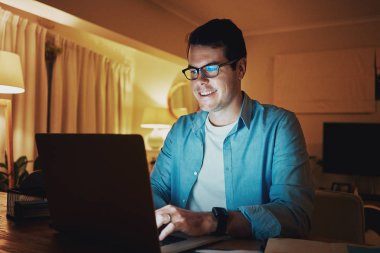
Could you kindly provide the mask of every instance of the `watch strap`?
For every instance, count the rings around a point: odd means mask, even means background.
[[[217,221],[217,226],[216,230],[211,234],[215,235],[225,235],[226,233],[227,225],[228,213],[226,209],[221,207],[213,207],[212,210],[212,212]]]

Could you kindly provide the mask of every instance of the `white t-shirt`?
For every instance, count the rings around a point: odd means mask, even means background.
[[[211,211],[212,207],[222,207],[226,208],[225,183],[224,176],[223,142],[237,121],[228,125],[220,127],[213,126],[209,120],[209,118],[207,118],[205,126],[205,151],[203,164],[202,166],[196,182],[190,195],[188,203],[188,208],[193,211]]]

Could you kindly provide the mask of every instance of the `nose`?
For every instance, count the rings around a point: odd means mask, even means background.
[[[195,87],[201,87],[208,84],[209,80],[207,77],[202,74],[199,74],[197,79],[191,81],[192,86]]]
[[[208,83],[209,80],[203,72],[204,71],[199,71],[198,78],[196,79],[201,81],[201,84]]]

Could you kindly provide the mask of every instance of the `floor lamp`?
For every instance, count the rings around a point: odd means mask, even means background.
[[[25,92],[20,56],[16,54],[11,52],[5,51],[0,51],[0,94],[16,94]],[[1,99],[0,103],[4,109],[4,114],[6,122],[6,127],[5,125],[6,133],[6,145],[5,149],[7,154],[8,182],[9,188],[13,188],[14,184],[13,175],[13,140],[12,117],[12,99]]]

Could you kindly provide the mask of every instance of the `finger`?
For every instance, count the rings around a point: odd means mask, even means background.
[[[169,224],[172,220],[172,216],[168,213],[162,214],[157,214],[156,212],[156,222],[157,228],[158,228],[165,224]]]
[[[168,206],[165,206],[155,210],[156,217],[158,215],[162,215],[166,213],[171,213],[169,209],[170,209],[170,205],[166,205]]]
[[[175,232],[175,227],[174,223],[169,223],[161,232],[159,236],[159,240],[161,241],[164,240],[167,236],[174,232]]]
[[[157,228],[159,228],[164,224],[163,217],[161,214],[157,214],[155,215]]]

